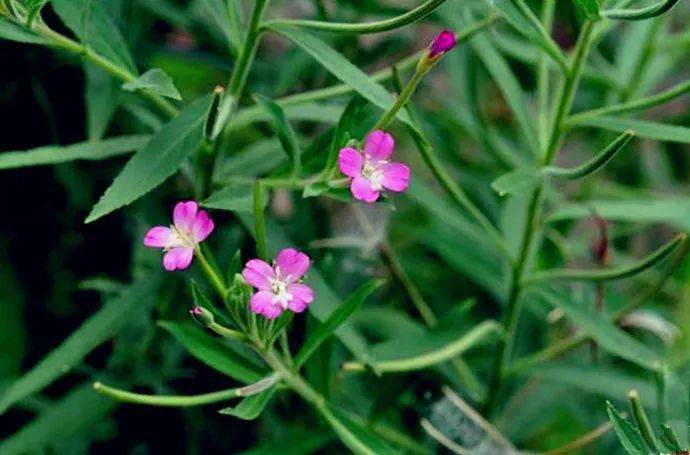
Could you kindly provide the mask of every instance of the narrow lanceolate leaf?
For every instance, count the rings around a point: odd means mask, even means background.
[[[28,372],[2,392],[0,396],[0,414],[19,400],[39,391],[81,363],[87,354],[114,335],[127,321],[137,318],[139,313],[146,310],[155,303],[155,296],[162,279],[158,273],[132,284],[116,298],[109,302],[86,321],[59,346],[50,353]]]
[[[584,117],[574,119],[569,125],[576,127],[586,127],[597,128],[622,133],[631,130],[635,131],[635,135],[641,138],[680,143],[690,143],[690,128],[630,118],[622,118],[606,116],[600,116]]]
[[[237,212],[252,213],[253,205],[253,191],[251,185],[241,184],[231,184],[211,194],[206,200],[201,203],[202,206],[209,208],[232,211]]]
[[[182,98],[171,77],[161,69],[155,68],[146,72],[137,78],[122,85],[122,88],[126,91],[133,92],[139,90],[143,90],[176,100],[181,100]]]
[[[680,0],[663,0],[646,7],[626,9],[610,9],[601,11],[601,16],[611,19],[626,20],[634,21],[635,20],[643,20],[655,17],[665,13],[675,6],[675,5]]]
[[[14,435],[4,437],[0,444],[0,452],[4,455],[22,455],[30,453],[54,453],[54,450],[49,450],[54,444],[61,443],[82,433],[93,433],[94,423],[105,421],[109,412],[117,405],[114,401],[98,396],[88,383],[75,388],[63,398],[51,404],[36,418],[24,426]]]
[[[322,40],[298,28],[286,25],[271,24],[270,28],[285,36],[313,57],[326,69],[336,77],[372,103],[385,111],[389,110],[394,102],[394,98],[388,91]],[[397,118],[412,126],[409,116],[404,109],[397,114]]]
[[[638,430],[626,419],[619,412],[609,401],[606,402],[607,413],[617,435],[626,452],[631,455],[646,455],[648,452],[644,442]]]
[[[363,304],[367,297],[383,284],[379,281],[371,281],[361,286],[332,313],[308,338],[298,353],[294,360],[295,367],[298,368],[305,363],[324,341],[331,337],[336,329]]]
[[[251,383],[260,380],[264,375],[261,367],[252,360],[238,353],[219,340],[214,338],[195,325],[171,322],[166,321],[158,324],[173,335],[177,341],[185,347],[190,354],[202,362],[218,371],[245,383]]]
[[[327,405],[320,409],[321,413],[333,429],[343,443],[354,453],[362,455],[382,455],[395,454],[400,452],[394,450],[385,442],[367,428],[351,418],[343,411],[331,405]]]
[[[100,160],[122,155],[140,149],[150,140],[151,136],[147,135],[134,135],[111,138],[96,142],[86,142],[63,146],[46,146],[24,151],[15,151],[0,153],[0,169],[8,169],[61,163],[78,160]]]
[[[301,158],[302,152],[299,146],[295,132],[290,125],[282,108],[273,101],[265,97],[257,95],[255,98],[269,116],[274,130],[285,152],[292,161],[292,176],[297,177],[301,171]]]
[[[666,258],[675,251],[676,248],[686,241],[687,236],[684,232],[676,236],[675,238],[641,260],[632,264],[623,266],[604,269],[555,269],[537,272],[524,280],[524,284],[531,284],[541,282],[550,282],[562,280],[567,281],[592,281],[596,282],[617,280],[627,278],[638,274],[654,266]]]
[[[597,342],[602,349],[647,369],[660,371],[662,364],[659,355],[651,349],[617,327],[603,316],[582,302],[572,302],[571,296],[559,294],[554,291],[542,290],[538,292],[529,292],[526,298],[540,298],[553,307],[561,309],[572,322]]]
[[[47,44],[47,41],[42,37],[32,31],[18,25],[4,18],[0,17],[0,39],[2,39],[24,43],[33,44]]]
[[[119,105],[119,100],[121,95],[120,82],[115,77],[91,62],[85,61],[83,65],[86,80],[85,95],[86,115],[88,139],[91,141],[101,140],[105,134]]]
[[[592,159],[574,168],[546,167],[543,172],[548,175],[569,179],[575,179],[582,178],[594,173],[606,165],[634,136],[634,132],[630,130],[625,132],[618,137]]]
[[[395,339],[374,347],[371,352],[372,359],[371,368],[380,373],[389,372],[397,372],[419,370],[447,361],[480,344],[492,335],[500,334],[502,330],[499,324],[494,321],[484,321],[465,334],[448,342],[450,333],[431,334],[425,338],[413,340],[405,339]],[[353,363],[347,363],[342,366],[346,369],[363,369],[364,365]]]
[[[266,406],[277,389],[274,385],[256,394],[244,398],[237,406],[225,408],[219,411],[220,414],[229,415],[245,420],[253,420],[259,417],[259,416]]]
[[[534,167],[527,166],[515,170],[503,175],[496,179],[491,183],[491,187],[501,196],[529,191],[539,185],[543,180],[543,175],[542,171]]]
[[[117,209],[129,204],[155,188],[176,172],[185,160],[189,156],[196,150],[201,142],[203,125],[210,102],[210,96],[207,96],[189,106],[177,117],[165,125],[145,146],[132,157],[93,209],[86,220],[87,224]]]
[[[338,154],[339,150],[344,147],[354,126],[354,122],[358,112],[364,103],[364,100],[360,97],[355,95],[347,105],[340,118],[336,126],[331,143],[327,160],[324,169],[324,173],[328,174],[336,171]]]

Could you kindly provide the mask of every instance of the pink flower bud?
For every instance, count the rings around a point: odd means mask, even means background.
[[[454,32],[447,29],[442,31],[436,36],[432,42],[429,47],[429,58],[436,58],[444,54],[454,48],[457,42]]]

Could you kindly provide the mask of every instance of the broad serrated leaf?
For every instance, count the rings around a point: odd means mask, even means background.
[[[206,96],[189,106],[177,117],[172,120],[153,136],[146,146],[135,154],[128,162],[123,169],[92,210],[86,220],[87,224],[134,201],[155,188],[176,172],[186,159],[197,149],[201,142],[203,125],[210,100],[210,96]]]
[[[100,140],[105,134],[114,114],[118,107],[120,95],[120,82],[104,70],[89,62],[84,62],[84,68],[86,79],[86,84],[85,97],[87,116],[87,133],[89,140],[93,141]]]
[[[607,401],[606,405],[609,418],[620,441],[626,451],[631,455],[647,455],[648,451],[639,431],[627,419],[623,418],[617,409],[611,403]]]
[[[0,414],[19,400],[39,391],[81,363],[85,356],[98,346],[113,336],[126,322],[139,317],[141,312],[146,310],[156,303],[155,295],[162,281],[161,274],[149,274],[146,278],[133,283],[113,300],[109,302],[88,319],[67,338],[62,344],[47,355],[27,373],[3,391],[0,397]]]
[[[137,78],[122,85],[122,90],[133,92],[139,90],[143,90],[176,100],[183,100],[171,77],[162,70],[157,67],[146,72]]]
[[[361,286],[349,297],[310,335],[301,348],[294,360],[295,367],[298,368],[305,363],[321,344],[329,338],[339,326],[361,306],[369,295],[382,285],[382,282],[372,281]]]
[[[193,356],[210,367],[218,371],[245,383],[254,383],[266,375],[262,368],[251,359],[240,354],[221,341],[213,337],[193,324],[164,321],[158,324],[169,332]]]

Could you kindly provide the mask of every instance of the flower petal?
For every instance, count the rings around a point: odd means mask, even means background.
[[[173,246],[172,243],[176,240],[174,235],[172,231],[169,227],[161,226],[157,226],[148,230],[144,238],[143,242],[145,246],[155,248],[163,248]]]
[[[173,219],[175,227],[182,232],[186,234],[191,233],[193,225],[197,215],[198,207],[197,203],[193,201],[189,201],[185,202],[180,202],[176,204],[173,213]]]
[[[256,288],[263,290],[270,290],[270,279],[274,278],[275,274],[273,268],[267,263],[259,259],[254,259],[246,262],[242,275],[245,281]]]
[[[214,224],[207,212],[202,210],[198,212],[193,223],[191,233],[192,231],[192,236],[197,243],[201,242],[207,238],[214,229]]]
[[[356,199],[370,203],[375,202],[379,197],[379,191],[374,190],[370,181],[362,177],[355,177],[352,182],[351,187],[351,192]]]
[[[361,175],[361,171],[364,163],[364,157],[355,149],[351,147],[345,147],[339,151],[338,163],[340,171],[345,175],[353,178]]]
[[[391,135],[381,130],[374,131],[366,138],[364,150],[364,154],[377,160],[387,160],[392,155],[395,145],[395,141]]]
[[[188,248],[173,248],[164,255],[163,260],[164,268],[169,271],[182,270],[188,268],[192,261],[194,252],[194,248],[186,247]]]
[[[259,291],[252,296],[250,300],[250,310],[255,313],[262,315],[269,319],[275,319],[283,312],[283,308],[278,304],[273,302],[274,295],[268,291]]]
[[[300,279],[308,270],[311,264],[309,256],[293,248],[288,248],[280,251],[277,256],[276,261],[276,265],[280,272],[280,276],[284,278],[289,277],[289,282],[292,283]]]
[[[303,312],[314,299],[314,291],[309,286],[299,283],[289,285],[288,292],[294,297],[288,304],[289,309],[296,313]]]
[[[391,191],[398,192],[404,191],[409,187],[410,172],[410,168],[406,165],[402,163],[394,163],[386,163],[382,168],[383,172],[383,178],[381,182],[383,187]]]

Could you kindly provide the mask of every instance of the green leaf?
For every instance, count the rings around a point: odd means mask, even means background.
[[[320,409],[321,413],[333,429],[343,443],[353,452],[357,454],[370,455],[379,455],[398,454],[388,444],[373,433],[368,429],[351,418],[343,411],[331,405],[327,405]]]
[[[236,455],[273,455],[278,453],[282,455],[307,455],[317,453],[322,453],[321,450],[329,441],[333,439],[332,433],[325,428],[323,429],[327,431],[319,431],[322,429],[310,426],[293,430],[287,430],[269,441],[264,438],[255,446],[248,450],[240,452]]]
[[[362,285],[335,310],[330,315],[309,337],[305,342],[295,358],[294,363],[296,369],[299,369],[319,347],[322,343],[332,336],[335,330],[362,305],[368,296],[383,284],[381,281],[371,281]]]
[[[305,198],[317,197],[329,191],[331,187],[325,182],[318,182],[307,185],[304,189],[302,193],[302,197]]]
[[[328,156],[324,168],[324,175],[328,175],[335,172],[337,168],[337,162],[339,151],[346,143],[350,139],[350,135],[354,128],[357,116],[365,101],[361,96],[354,96],[347,105],[342,114],[336,126],[331,143]],[[306,187],[304,197],[308,197]]]
[[[583,302],[574,303],[569,296],[548,290],[528,291],[524,298],[540,298],[553,307],[563,310],[568,318],[586,334],[593,338],[602,349],[647,369],[657,371],[662,368],[661,359],[657,353],[608,321],[605,317]]]
[[[385,111],[389,110],[395,102],[393,96],[380,85],[327,44],[315,36],[295,27],[278,24],[271,24],[270,28],[283,35],[314,57],[319,63],[336,77],[372,103]],[[412,126],[409,116],[405,110],[400,110],[397,115],[398,119]]]
[[[287,155],[292,161],[292,176],[297,177],[301,171],[301,158],[302,152],[297,141],[295,133],[289,124],[282,108],[273,101],[257,94],[254,99],[260,104],[270,117],[273,128],[278,137],[283,149]]]
[[[679,0],[663,0],[646,7],[627,9],[610,9],[601,11],[602,16],[610,19],[625,20],[632,21],[649,19],[665,13],[674,7]]]
[[[35,19],[39,16],[42,9],[48,2],[48,0],[25,0],[24,5],[26,8],[27,17],[26,20],[26,27],[30,29]]]
[[[501,196],[525,192],[536,188],[543,180],[543,174],[539,169],[532,167],[522,167],[503,175],[498,178],[491,183],[491,187]]]
[[[608,401],[607,401],[606,405],[609,418],[620,441],[627,453],[631,455],[647,455],[648,452],[639,432],[628,420],[621,416],[618,410]]]
[[[0,153],[0,169],[8,169],[60,163],[78,160],[101,160],[126,154],[143,147],[150,140],[151,136],[145,135],[134,135],[111,138],[96,142],[86,142],[63,146],[46,146],[24,151],[13,151]]]
[[[58,347],[52,351],[28,372],[23,376],[4,390],[0,396],[0,415],[16,402],[42,389],[80,364],[87,354],[117,333],[127,322],[137,318],[144,312],[154,305],[156,293],[162,281],[162,275],[157,274],[150,274],[144,279],[135,282],[129,286],[113,300],[107,303],[76,330]]]
[[[587,18],[591,20],[596,20],[600,18],[600,7],[599,0],[575,0],[575,3],[579,5],[584,11]]]
[[[636,136],[643,138],[670,142],[683,143],[685,144],[690,143],[690,128],[630,118],[624,118],[604,116],[579,117],[569,125],[576,127],[589,127],[607,130],[622,133],[631,130],[635,131]]]
[[[93,390],[90,384],[84,384],[72,389],[66,396],[50,405],[36,418],[24,426],[15,434],[4,438],[0,444],[0,452],[4,455],[23,455],[29,453],[58,453],[52,450],[47,450],[55,444],[63,442],[80,433],[87,433],[92,432],[96,423],[104,421],[111,410],[116,407],[116,402],[100,396]]]
[[[267,389],[255,395],[244,398],[237,406],[225,408],[219,411],[220,414],[233,416],[245,420],[254,420],[259,417],[259,416],[271,399],[277,388],[276,386],[272,386]]]
[[[679,441],[677,435],[672,427],[667,424],[663,424],[662,429],[661,439],[660,441],[663,447],[670,453],[679,453],[683,450]]]
[[[47,40],[30,30],[20,26],[4,18],[0,17],[0,38],[13,41],[30,44],[48,44]]]
[[[0,289],[2,289],[2,308],[3,314],[0,320],[0,346],[3,346],[0,358],[0,380],[13,378],[19,375],[23,359],[26,351],[28,338],[24,320],[25,301],[26,297],[6,254],[0,252]]]
[[[202,130],[210,100],[210,96],[206,96],[187,107],[180,115],[169,122],[139,151],[131,158],[111,185],[92,210],[87,218],[86,223],[94,221],[117,209],[129,204],[155,188],[176,172],[185,160],[189,156],[197,149],[202,139]]]
[[[137,78],[122,85],[122,89],[126,91],[133,92],[140,90],[148,91],[162,96],[177,100],[183,100],[171,77],[161,69],[155,68],[146,72]]]
[[[483,342],[487,338],[492,335],[500,334],[502,330],[500,325],[494,321],[489,320],[478,324],[468,332],[458,337],[457,330],[431,333],[422,338],[414,339],[407,337],[402,337],[374,346],[371,351],[371,367],[378,372],[396,372],[420,370],[449,360],[469,350]]]
[[[253,203],[253,193],[251,185],[241,184],[231,184],[211,194],[201,205],[208,208],[226,210],[236,212],[252,213]]]
[[[231,349],[227,344],[211,336],[195,325],[184,323],[179,323],[164,321],[158,324],[171,334],[178,342],[184,346],[191,355],[210,367],[218,371],[245,383],[252,383],[261,379],[265,374],[261,367],[252,360]]]
[[[644,258],[632,264],[604,269],[553,269],[536,272],[524,280],[524,284],[531,284],[541,282],[552,282],[561,280],[578,281],[590,281],[597,282],[618,280],[630,277],[639,274],[661,262],[673,253],[683,242],[687,241],[687,234],[681,233],[665,244]]]
[[[120,95],[120,82],[111,75],[91,62],[84,62],[84,68],[86,79],[86,87],[85,96],[87,116],[87,125],[88,137],[90,141],[96,141],[101,139],[106,132],[114,114],[118,107]]]
[[[84,45],[92,49],[97,53],[132,73],[136,74],[136,67],[130,53],[127,45],[121,33],[113,20],[111,15],[104,7],[102,3],[89,0],[50,0],[53,8],[57,14],[63,21],[67,27],[71,29]]]

